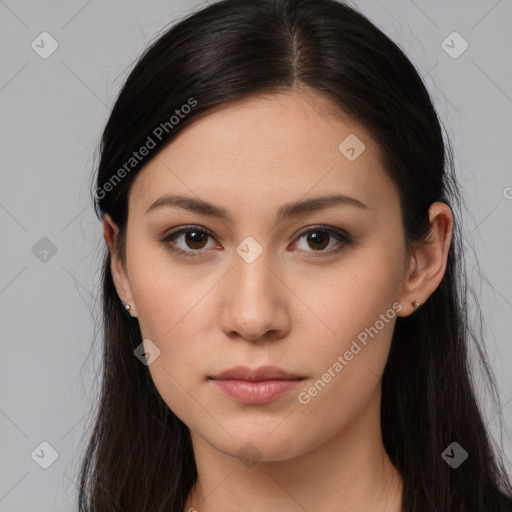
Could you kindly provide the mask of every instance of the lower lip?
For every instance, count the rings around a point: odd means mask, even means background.
[[[294,388],[303,379],[281,380],[250,381],[233,379],[219,380],[213,379],[213,381],[219,389],[232,398],[245,404],[254,405],[267,403],[273,400]]]

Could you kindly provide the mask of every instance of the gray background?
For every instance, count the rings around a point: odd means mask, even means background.
[[[0,0],[0,109],[1,113],[0,192],[1,263],[0,268],[0,311],[2,338],[0,365],[0,511],[18,512],[75,511],[77,468],[86,431],[100,357],[90,350],[98,314],[100,249],[103,242],[100,222],[94,215],[89,194],[95,152],[110,109],[128,70],[153,36],[166,25],[206,2],[109,0],[45,1]],[[353,3],[405,50],[423,76],[454,145],[458,174],[469,209],[465,212],[467,247],[473,246],[481,267],[474,266],[472,252],[468,254],[469,275],[482,302],[487,348],[496,376],[506,425],[512,425],[512,343],[512,274],[511,269],[512,229],[512,129],[512,4],[511,0],[450,1],[395,0],[391,2],[361,1]],[[40,57],[30,45],[45,30],[60,46],[47,60]],[[43,470],[30,455],[46,440],[59,454],[49,468]],[[456,30],[470,46],[457,58],[451,58],[441,43]],[[503,439],[508,467],[512,469],[512,444],[510,432]],[[496,415],[485,400],[487,422],[495,431]],[[448,40],[452,53],[461,49],[461,39]]]

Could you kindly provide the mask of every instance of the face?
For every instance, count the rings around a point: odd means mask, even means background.
[[[225,454],[236,456],[248,443],[255,446],[263,460],[286,460],[303,454],[348,428],[380,392],[380,379],[388,355],[393,328],[404,297],[404,280],[408,265],[398,194],[382,166],[379,150],[369,133],[348,117],[331,116],[323,99],[311,92],[252,97],[220,108],[187,128],[140,172],[130,190],[126,266],[115,275],[120,298],[128,298],[137,314],[146,348],[158,347],[160,353],[147,368],[163,400],[190,429],[193,437]],[[230,381],[211,378],[238,365],[253,369],[271,365],[297,378],[279,381],[274,374],[258,375],[264,382],[247,382],[245,373]],[[191,199],[179,205],[159,200],[166,194]],[[344,196],[350,199],[325,200],[327,196]]]

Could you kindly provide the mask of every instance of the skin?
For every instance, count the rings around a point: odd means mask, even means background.
[[[295,90],[288,93],[254,97],[223,106],[188,127],[141,170],[130,189],[126,267],[112,250],[118,229],[107,214],[104,219],[104,237],[111,251],[114,280],[120,299],[126,299],[138,319],[144,339],[150,339],[161,351],[148,368],[162,399],[190,429],[199,478],[183,510],[200,512],[277,510],[282,511],[399,512],[403,479],[389,459],[382,444],[380,421],[381,381],[396,318],[414,313],[413,300],[424,303],[440,283],[445,271],[453,224],[450,207],[434,202],[429,211],[432,229],[429,242],[407,254],[397,192],[382,166],[380,152],[370,133],[346,115],[332,116],[328,102],[311,90]],[[207,377],[239,364],[255,368],[268,363],[305,378],[295,389],[264,405],[246,405],[235,401],[218,390]],[[299,403],[298,392],[306,391],[345,353],[363,330],[375,324],[396,302],[402,309],[306,404]],[[348,205],[333,206],[276,223],[275,213],[282,204],[335,193],[349,195],[367,205],[367,210]],[[175,207],[163,207],[146,214],[147,207],[165,193],[181,194],[211,202],[228,210],[233,220],[227,221]],[[198,253],[193,260],[172,253],[161,240],[170,229],[187,225],[211,231],[212,237],[187,240],[183,234],[173,240],[180,249]],[[346,245],[322,231],[326,245],[308,239],[306,227],[317,234],[319,225],[346,230],[353,242]],[[351,162],[337,148],[350,133],[365,143],[365,150]],[[235,250],[250,235],[264,251],[249,264]]]

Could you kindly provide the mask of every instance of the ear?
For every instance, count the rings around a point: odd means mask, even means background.
[[[110,253],[111,261],[111,270],[115,287],[120,300],[126,300],[131,307],[130,312],[133,316],[136,316],[136,310],[131,290],[129,279],[126,271],[121,260],[116,253],[115,249],[115,245],[119,232],[119,228],[107,213],[103,218],[103,234]]]
[[[421,305],[425,303],[429,297],[438,287],[445,273],[448,255],[452,239],[453,217],[450,207],[443,203],[437,202],[430,205],[429,212],[430,231],[427,241],[421,244],[416,248],[411,256],[408,272],[404,283],[404,287],[400,301],[403,307],[396,315],[401,316],[407,316],[416,310],[412,303],[417,299]]]

